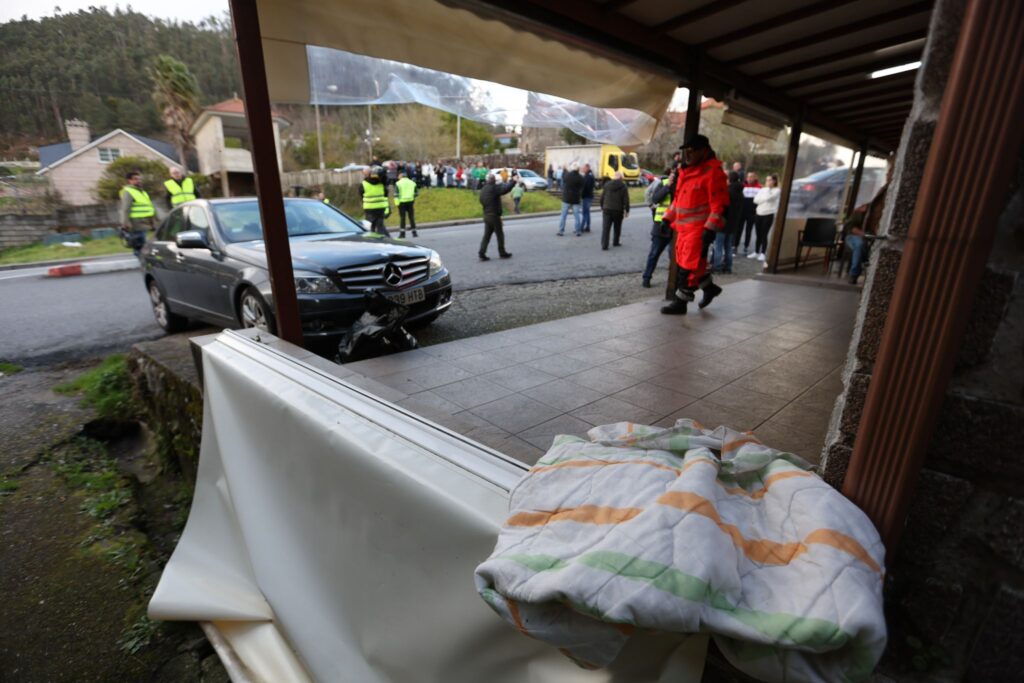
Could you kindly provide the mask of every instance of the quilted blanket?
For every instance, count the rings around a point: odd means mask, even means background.
[[[594,669],[612,664],[636,628],[681,634],[710,633],[725,656],[740,670],[764,681],[861,681],[869,677],[885,646],[886,632],[882,608],[883,544],[869,519],[854,505],[817,476],[802,458],[762,445],[755,437],[722,427],[709,431],[694,421],[681,420],[670,430],[621,422],[588,431],[589,440],[561,435],[512,492],[509,513],[492,555],[476,571],[477,590],[490,607],[522,633],[555,646],[581,666]]]

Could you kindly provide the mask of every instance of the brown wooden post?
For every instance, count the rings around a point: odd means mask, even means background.
[[[858,161],[842,213],[844,220],[848,220],[856,207],[856,198],[859,191],[862,180],[865,163],[868,152],[868,145],[865,141],[861,146],[858,152]]]
[[[271,284],[278,337],[302,347],[303,343],[284,208],[277,154],[257,9],[256,0],[230,0],[233,28],[241,72],[246,114],[252,140],[252,153],[254,173]]]
[[[788,211],[788,206],[799,148],[803,122],[803,111],[801,110],[795,118],[792,124],[780,192],[778,209],[774,221],[769,249],[768,263],[768,271],[773,274],[777,272],[778,268],[779,255]]]
[[[1017,0],[969,0],[899,268],[843,491],[874,521],[890,556],[899,540],[965,332],[996,233],[997,221],[1009,189],[1024,132],[1024,51],[1024,4]],[[982,93],[999,93],[997,106],[977,106]],[[977,448],[987,447],[982,438]]]
[[[688,103],[684,129],[684,140],[698,133],[700,120],[701,106],[701,91],[696,84],[697,79],[692,77],[688,90]],[[674,300],[677,287],[678,272],[679,268],[675,258],[675,234],[673,230],[672,240],[668,248],[670,264],[665,294],[666,300]]]

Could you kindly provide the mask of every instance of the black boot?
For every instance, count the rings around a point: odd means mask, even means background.
[[[702,285],[702,290],[703,294],[701,300],[698,305],[700,309],[703,309],[710,305],[713,300],[723,292],[722,288],[712,282],[710,276],[707,279],[707,284]]]
[[[660,313],[668,315],[685,315],[687,311],[687,300],[675,297],[670,303],[660,309]]]

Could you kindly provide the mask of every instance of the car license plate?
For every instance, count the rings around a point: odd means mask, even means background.
[[[405,291],[385,294],[389,299],[401,305],[406,306],[424,301],[425,299],[425,292],[423,287]]]

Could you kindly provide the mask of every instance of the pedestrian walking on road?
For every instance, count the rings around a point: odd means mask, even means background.
[[[591,228],[591,216],[590,211],[593,201],[596,181],[589,164],[584,164],[581,169],[582,182],[581,197],[581,232],[590,232]]]
[[[704,292],[698,308],[703,309],[722,293],[722,289],[713,282],[711,274],[707,272],[706,258],[708,247],[715,241],[717,232],[724,227],[725,214],[729,201],[726,178],[706,136],[696,135],[688,139],[681,148],[685,153],[686,167],[680,170],[672,203],[663,217],[670,222],[675,233],[675,256],[678,267],[678,285],[673,302],[661,309],[662,314],[686,314],[687,303],[694,300],[696,289],[700,288]]]
[[[511,193],[514,205],[514,213],[518,215],[521,214],[521,210],[520,206],[522,198],[525,192],[525,184],[521,182],[517,182]]]
[[[777,212],[781,191],[778,187],[778,180],[776,175],[769,175],[766,180],[766,185],[755,195],[754,202],[756,207],[755,230],[756,234],[755,243],[755,252],[759,261],[764,262],[766,258],[767,238]]]
[[[385,225],[385,219],[390,211],[384,172],[379,166],[364,171],[365,176],[359,188],[365,219],[371,223],[371,231],[387,236],[390,235]]]
[[[396,196],[396,201],[398,208],[400,223],[400,228],[399,237],[404,239],[406,230],[406,219],[408,218],[413,237],[418,237],[415,220],[414,211],[414,204],[417,192],[416,183],[404,174],[400,174],[395,186]]]
[[[623,180],[623,174],[618,171],[614,173],[613,179],[604,185],[601,196],[602,222],[601,244],[602,250],[609,250],[609,237],[611,232],[613,246],[621,246],[621,231],[624,218],[628,217],[630,205],[628,189]]]
[[[147,231],[153,229],[156,212],[153,203],[148,194],[142,187],[142,179],[141,172],[136,169],[126,174],[126,183],[120,191],[120,222],[123,236],[128,246],[132,248],[135,256],[139,256],[141,248],[145,244]]]
[[[657,185],[654,191],[650,196],[653,222],[651,232],[651,245],[642,278],[642,287],[651,288],[651,279],[661,255],[672,242],[672,229],[668,222],[664,220],[664,215],[671,203],[675,190],[675,186],[678,170],[674,167],[665,171],[665,177],[660,180],[655,180],[652,184]]]
[[[564,173],[561,181],[562,195],[561,215],[557,236],[563,236],[568,212],[572,211],[575,223],[575,236],[581,236],[582,230],[580,207],[583,179],[579,171],[579,164],[575,162],[570,166],[570,171]]]
[[[508,182],[499,184],[493,174],[487,175],[479,194],[479,200],[483,208],[484,232],[478,254],[481,261],[491,260],[486,254],[492,234],[496,234],[499,258],[509,258],[513,255],[506,251],[505,247],[502,220],[502,211],[501,196],[512,191],[518,182],[518,175],[513,173]]]

